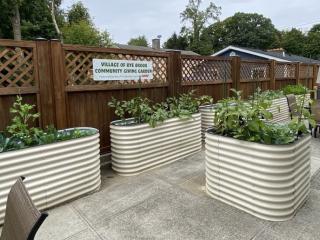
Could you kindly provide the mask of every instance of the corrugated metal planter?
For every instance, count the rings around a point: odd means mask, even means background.
[[[215,109],[215,105],[211,104],[212,105],[207,105],[201,106],[199,107],[199,111],[201,114],[201,126],[202,138],[204,141],[205,135],[205,133],[207,129],[213,126],[214,122]]]
[[[208,194],[212,197],[260,218],[273,221],[282,221],[291,219],[308,196],[310,185],[310,145],[311,138],[308,134],[294,143],[286,145],[268,145],[244,141],[213,134],[206,132],[206,189]]]
[[[176,161],[201,150],[201,118],[200,113],[192,114],[192,118],[186,119],[173,118],[165,121],[154,128],[150,127],[149,124],[130,125],[126,126],[116,125],[119,121],[111,122],[111,133],[112,168],[120,175],[128,176],[135,175],[153,168]]]
[[[272,104],[270,108],[268,109],[267,110],[273,114],[273,119],[269,121],[271,122],[278,123],[285,122],[289,122],[291,119],[289,107],[288,102],[286,97],[281,98],[272,100]]]
[[[305,100],[304,104],[305,105],[303,106],[308,108],[309,107],[309,103],[311,99],[310,93],[306,94],[305,95],[305,97],[304,102]],[[303,97],[304,95],[295,95],[296,97],[297,104],[300,105],[303,100]]]
[[[50,144],[37,146],[19,150],[0,153],[0,224],[2,224],[4,216],[7,196],[11,187],[19,176],[26,176],[25,183],[33,200],[38,208],[43,210],[81,196],[90,193],[99,189],[101,181],[100,176],[99,132],[95,129],[90,130],[96,130],[96,134],[89,136],[79,138]],[[77,128],[80,129],[91,129],[89,128]]]

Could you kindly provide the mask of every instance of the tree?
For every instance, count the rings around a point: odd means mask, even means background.
[[[143,35],[141,36],[139,36],[135,38],[131,38],[128,42],[128,45],[141,46],[148,47],[148,42],[145,36]]]
[[[202,0],[189,0],[189,2],[185,9],[180,15],[181,19],[183,23],[190,23],[191,27],[185,28],[188,32],[188,33],[190,40],[190,44],[189,48],[194,51],[199,52],[200,47],[201,45],[200,40],[200,36],[207,23],[211,20],[215,21],[219,19],[219,15],[221,14],[221,8],[216,6],[213,2],[210,2],[209,6],[204,10],[200,10],[200,6],[202,2]]]
[[[188,44],[188,40],[185,36],[179,35],[178,35],[174,32],[170,38],[163,44],[163,47],[169,49],[185,50],[188,48],[189,42]]]
[[[41,37],[49,39],[53,38],[57,38],[57,33],[52,20],[50,8],[50,0],[1,0],[0,3],[1,14],[0,15],[0,38],[12,38],[19,39],[20,34],[22,39],[34,39],[38,37]],[[55,7],[56,5],[56,15],[58,22],[58,24],[62,24],[64,18],[63,17],[62,12],[59,8],[60,2],[56,0]],[[16,15],[20,14],[20,21],[18,20],[19,16],[14,16],[15,22],[14,26],[12,25],[13,9]]]
[[[112,46],[112,40],[109,33],[106,31],[100,32],[94,25],[92,21],[88,9],[80,2],[76,2],[78,3],[73,4],[70,9],[67,13],[67,24],[63,25],[62,31],[64,43],[72,44],[76,44],[97,46],[101,46],[108,47]]]
[[[242,13],[238,12],[233,16],[226,19],[224,21],[218,22],[208,27],[206,34],[210,35],[210,40],[212,44],[212,49],[218,50],[227,46],[232,45],[255,48],[260,49],[266,49],[270,48],[279,47],[278,33],[276,29],[269,18],[266,18],[262,15],[255,13]]]
[[[293,54],[299,55],[303,55],[304,53],[306,41],[306,37],[301,30],[295,29],[297,28],[293,28],[289,31],[286,31],[282,32],[281,37],[281,47],[287,52]]]
[[[315,59],[320,59],[320,24],[315,24],[310,30],[307,35],[305,49],[305,54],[303,54],[307,57]]]
[[[82,2],[78,2],[73,4],[67,14],[67,20],[69,24],[78,23],[82,21],[85,21],[91,24],[92,24],[91,18],[88,10],[83,4]]]
[[[108,32],[100,32],[91,24],[86,21],[80,21],[80,22],[69,24],[63,27],[62,30],[64,38],[64,42],[70,44],[90,45],[95,46],[102,46],[107,47],[111,46],[112,42]]]

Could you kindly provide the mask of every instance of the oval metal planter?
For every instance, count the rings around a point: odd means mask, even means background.
[[[289,122],[291,119],[289,107],[288,102],[286,97],[282,97],[284,98],[280,98],[272,100],[272,104],[270,108],[268,109],[267,110],[273,114],[273,119],[269,121],[275,123],[280,123]]]
[[[283,221],[291,219],[306,199],[308,195],[310,187],[310,156],[311,136],[307,135],[300,139],[294,143],[286,145],[268,145],[244,141],[213,134],[206,132],[206,190],[209,195],[214,198],[246,212],[260,218],[272,221]]]
[[[201,114],[201,126],[202,138],[204,141],[205,137],[205,133],[207,129],[212,127],[214,123],[215,107],[215,105],[213,104],[209,105],[207,105],[201,106],[199,107],[199,111]]]
[[[101,183],[100,172],[100,154],[99,133],[97,129],[91,129],[97,131],[95,135],[88,136],[60,142],[32,147],[24,149],[0,153],[0,224],[3,223],[7,198],[9,192],[11,187],[19,176],[27,177],[24,182],[36,206],[41,210],[47,209],[54,206],[81,196],[95,191],[99,189]],[[92,128],[76,128],[79,129],[90,129]]]
[[[200,113],[192,114],[192,118],[186,119],[173,118],[165,121],[154,128],[150,127],[149,124],[144,124],[124,126],[115,125],[114,122],[110,125],[111,133],[112,167],[119,175],[130,176],[176,161],[201,150],[201,118]]]

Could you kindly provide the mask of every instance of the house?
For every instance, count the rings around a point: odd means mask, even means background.
[[[152,39],[152,47],[137,46],[133,45],[119,44],[115,44],[115,47],[122,49],[131,50],[144,51],[159,52],[176,51],[176,49],[169,49],[161,48],[160,45],[160,39],[156,38],[157,39]],[[195,56],[200,55],[192,51],[186,50],[177,50],[180,51],[182,55],[193,55]]]
[[[299,62],[309,64],[320,64],[320,61],[296,55],[286,53],[282,48],[266,50],[266,51],[261,50],[257,49],[243,47],[233,46],[229,46],[213,54],[212,56],[228,57],[237,56],[241,57],[242,59],[251,60],[275,60],[281,62],[286,62],[290,63]]]
[[[290,63],[297,63],[299,62],[305,64],[316,64],[320,65],[320,61],[313,59],[291,54],[286,53],[282,48],[266,50],[266,51],[255,49],[243,47],[233,46],[229,46],[213,54],[212,56],[225,57],[239,56],[242,60],[274,60],[283,64],[277,64],[276,77],[281,78],[295,78],[295,66]],[[246,79],[263,79],[267,77],[268,73],[267,67],[257,63],[256,65],[252,64],[247,66],[247,69],[242,70],[244,71],[243,75],[246,75]],[[302,69],[299,69],[301,73],[308,77],[312,74],[312,66],[306,66]]]

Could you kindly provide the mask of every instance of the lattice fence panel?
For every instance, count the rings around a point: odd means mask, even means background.
[[[226,81],[231,80],[231,62],[227,60],[220,60],[198,59],[194,59],[186,58],[182,60],[182,83],[205,83],[217,81]]]
[[[300,78],[313,78],[313,66],[311,65],[300,65]]]
[[[289,64],[277,63],[275,66],[275,77],[276,79],[287,78],[291,79],[296,77],[296,65],[294,64]]]
[[[95,52],[69,51],[65,51],[65,62],[68,75],[66,81],[66,85],[128,85],[133,85],[138,83],[134,80],[105,81],[93,81],[93,68],[92,59],[106,59],[127,60],[153,61],[153,79],[149,80],[146,79],[142,80],[142,84],[165,84],[167,81],[167,57],[153,56],[138,56],[125,54],[101,53]]]
[[[33,48],[3,47],[0,47],[0,88],[19,87],[17,88],[24,87],[31,87],[36,85],[34,70],[33,55]]]
[[[259,63],[245,62],[241,62],[240,76],[241,80],[266,80],[270,79],[270,65],[267,63]]]

